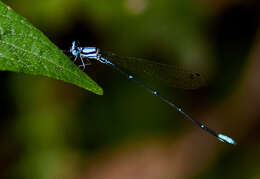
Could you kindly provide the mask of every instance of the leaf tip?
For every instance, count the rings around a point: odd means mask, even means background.
[[[94,92],[98,95],[103,95],[104,93],[103,89],[101,87],[99,88]]]

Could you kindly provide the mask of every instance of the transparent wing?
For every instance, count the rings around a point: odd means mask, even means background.
[[[102,52],[102,56],[116,65],[121,68],[126,70],[131,73],[149,80],[154,80],[161,81],[172,87],[176,88],[191,89],[195,89],[205,85],[206,82],[204,77],[200,74],[195,72],[186,71],[176,67],[164,64],[162,64],[139,58],[131,57],[122,57],[110,52]]]

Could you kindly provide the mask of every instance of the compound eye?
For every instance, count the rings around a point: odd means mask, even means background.
[[[80,43],[78,42],[80,41],[73,41],[72,43],[74,47],[78,47]]]
[[[73,50],[72,53],[75,57],[76,56],[80,53],[76,50]]]

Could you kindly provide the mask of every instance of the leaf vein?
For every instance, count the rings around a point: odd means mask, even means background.
[[[0,41],[0,42],[4,44],[20,50],[25,52],[26,53],[33,55],[39,58],[43,59],[52,64],[64,70],[69,72],[79,78],[79,76],[68,69],[63,67],[64,66],[61,66],[52,61],[47,59],[47,58],[44,57],[39,55],[27,50],[21,48],[15,45],[11,44],[8,43],[1,40]]]

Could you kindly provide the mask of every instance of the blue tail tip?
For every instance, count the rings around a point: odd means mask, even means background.
[[[222,134],[218,134],[218,138],[220,141],[234,145],[236,145],[236,142],[231,138],[227,136]]]

